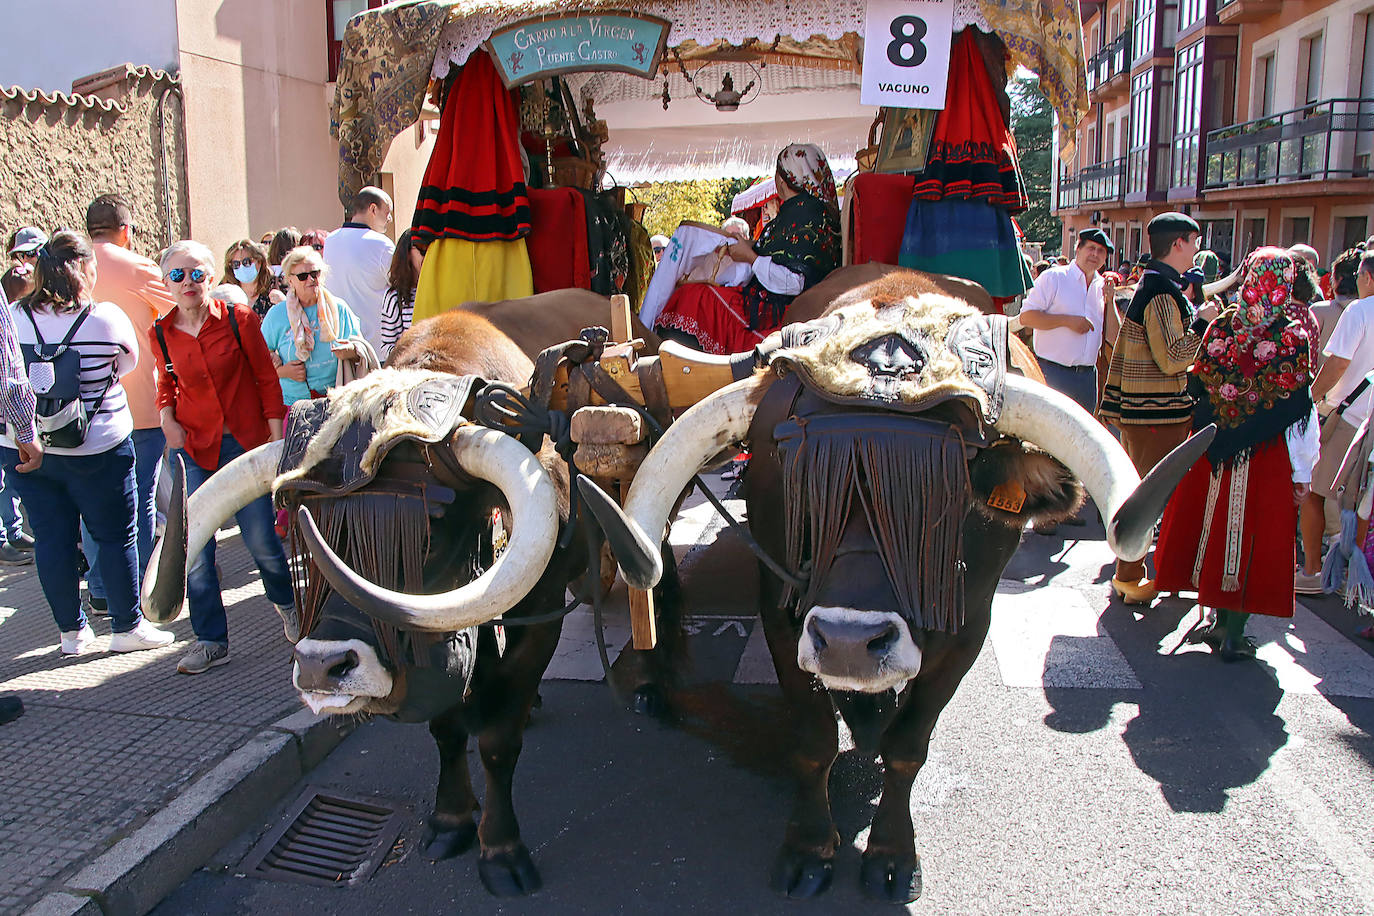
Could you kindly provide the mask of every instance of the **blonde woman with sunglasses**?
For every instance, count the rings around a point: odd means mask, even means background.
[[[249,307],[221,302],[210,295],[216,279],[213,255],[203,244],[181,240],[168,248],[160,260],[164,281],[178,305],[155,323],[149,335],[151,349],[160,366],[157,401],[168,446],[184,461],[188,495],[203,485],[215,471],[245,452],[282,437],[285,408],[272,359],[259,328],[259,319]],[[187,578],[187,601],[196,642],[177,667],[182,674],[199,674],[229,661],[227,623],[215,562],[215,542],[213,537],[191,566]],[[270,498],[264,495],[235,514],[243,541],[261,572],[266,594],[280,613],[288,639],[295,636],[294,596],[284,551],[274,529],[275,517]]]
[[[361,335],[359,318],[344,301],[333,296],[325,287],[326,272],[322,255],[312,247],[302,245],[288,253],[282,262],[283,274],[291,288],[286,300],[273,306],[264,320],[262,330],[269,348],[280,362],[277,372],[284,401],[288,406],[299,401],[321,396],[336,380],[340,360],[358,360],[358,349],[347,339]]]

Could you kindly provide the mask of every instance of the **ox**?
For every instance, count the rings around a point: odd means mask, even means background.
[[[693,474],[728,444],[744,442],[753,455],[745,480],[750,531],[779,573],[761,563],[761,620],[782,691],[794,718],[799,786],[770,883],[788,896],[810,897],[829,887],[838,839],[826,787],[838,747],[838,711],[861,750],[882,755],[884,786],[862,861],[861,886],[868,897],[906,903],[920,896],[921,875],[909,805],[913,781],[926,759],[932,729],[985,642],[996,585],[1027,523],[1062,519],[1079,508],[1085,486],[1106,520],[1108,541],[1119,557],[1143,557],[1169,492],[1208,443],[1212,432],[1200,433],[1170,456],[1142,483],[1116,440],[1069,399],[1034,381],[1006,372],[1012,346],[1005,321],[942,293],[924,274],[898,272],[841,296],[821,320],[785,327],[757,348],[754,374],[705,398],[676,421],[644,461],[621,510],[586,480],[579,481],[631,586],[647,588],[660,577],[657,543],[678,493]]]
[[[557,546],[569,515],[568,468],[547,444],[536,456],[507,434],[465,423],[475,385],[463,377],[523,384],[530,378],[533,363],[510,338],[480,316],[456,310],[417,325],[401,337],[388,366],[315,402],[294,407],[285,442],[269,443],[235,460],[192,496],[185,518],[174,512],[145,586],[145,605],[170,618],[181,604],[177,584],[186,562],[238,508],[270,490],[295,512],[292,538],[311,558],[297,584],[301,634],[294,650],[293,681],[304,703],[317,713],[386,715],[405,722],[427,721],[441,756],[438,788],[424,839],[426,854],[436,859],[458,855],[480,841],[480,880],[495,895],[527,894],[540,887],[540,876],[520,836],[512,801],[513,773],[538,685],[558,643],[565,587],[586,568],[586,550]],[[476,736],[485,774],[485,799],[479,824],[466,754],[469,735]],[[505,551],[494,557],[493,510],[499,509],[510,538]],[[306,447],[296,473],[281,474],[282,456],[292,454]],[[483,626],[503,615],[506,622],[538,615],[547,620],[530,625]],[[397,424],[406,431],[381,451],[379,433]],[[304,420],[313,409],[323,422],[312,430]],[[176,538],[189,520],[189,537]]]

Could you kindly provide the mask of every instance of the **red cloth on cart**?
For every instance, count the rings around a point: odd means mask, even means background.
[[[450,238],[476,242],[516,240],[530,233],[531,217],[519,149],[519,113],[511,92],[506,89],[486,51],[473,52],[450,89],[442,115],[438,136],[421,186],[412,227],[422,239]]]
[[[669,298],[655,324],[676,329],[695,337],[704,352],[721,355],[750,351],[768,335],[781,326],[781,322],[770,327],[749,330],[743,288],[722,286],[706,283],[687,283],[678,287]]]
[[[1198,585],[1191,583],[1206,508],[1212,464],[1205,455],[1191,468],[1171,497],[1164,512],[1154,560],[1157,572],[1155,584],[1162,592],[1197,591],[1202,605],[1236,611],[1282,617],[1293,617],[1297,512],[1291,484],[1291,466],[1284,436],[1278,436],[1258,446],[1251,455],[1245,495],[1238,591],[1224,591],[1221,586],[1226,546],[1230,485],[1235,466],[1228,461],[1222,475]]]
[[[1006,122],[972,28],[966,28],[958,35],[951,51],[949,82],[950,97],[959,99],[959,104],[950,104],[938,114],[927,155],[926,166],[916,184],[915,196],[921,200],[934,201],[950,198],[981,199],[1012,212],[1019,212],[1029,205],[1018,174],[1015,140]]]
[[[591,281],[585,198],[575,188],[529,189],[528,194],[532,215],[532,229],[526,240],[536,293],[565,288],[591,289]]]
[[[858,264],[873,262],[897,265],[915,183],[913,176],[866,172],[856,176],[851,187],[853,198],[851,213],[851,263]]]

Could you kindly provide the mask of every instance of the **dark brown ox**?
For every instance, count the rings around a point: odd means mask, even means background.
[[[567,467],[547,445],[536,457],[506,433],[464,424],[446,440],[429,446],[406,440],[387,453],[371,481],[358,491],[307,498],[281,487],[288,505],[300,505],[298,534],[310,552],[309,575],[322,576],[328,587],[315,620],[302,618],[302,635],[294,649],[293,682],[305,704],[318,713],[386,715],[402,721],[427,722],[439,749],[440,770],[435,803],[423,842],[429,857],[454,857],[480,841],[479,875],[489,892],[501,896],[531,893],[540,886],[540,876],[522,840],[512,803],[513,773],[537,687],[558,643],[562,618],[528,626],[506,625],[503,647],[489,621],[551,614],[562,606],[566,585],[586,567],[586,552],[579,539],[566,549],[556,546],[569,512]],[[509,337],[482,318],[461,310],[417,324],[403,339],[390,364],[522,385],[530,378],[533,363]],[[272,489],[283,446],[273,442],[231,463],[191,497],[189,555],[194,557],[209,536],[241,506]],[[185,563],[186,549],[175,551],[162,543],[147,587],[148,605],[173,615],[180,603],[174,571]],[[451,500],[427,499],[419,512],[430,515],[426,550],[406,551],[405,523],[394,507],[418,486],[453,492]],[[382,497],[384,521],[360,544],[345,502]],[[468,736],[476,736],[485,774],[486,793],[480,820],[467,766]],[[511,538],[505,553],[494,558],[491,536],[493,509],[500,509]],[[367,556],[380,557],[373,569],[385,566],[390,552],[393,581],[370,581],[366,576]],[[173,518],[169,530],[179,531],[184,519]],[[332,529],[326,518],[346,519]],[[348,388],[385,374],[385,369]]]
[[[1211,439],[1204,431],[1169,457],[1142,483],[1116,440],[1073,402],[1041,384],[1000,370],[992,356],[1007,353],[1005,320],[979,315],[915,272],[901,272],[853,291],[821,322],[788,328],[761,346],[759,360],[770,368],[719,391],[688,410],[655,446],[637,475],[622,512],[587,482],[580,482],[609,537],[628,583],[649,587],[660,576],[656,545],[678,493],[691,476],[726,445],[742,442],[753,454],[745,482],[750,531],[788,580],[760,565],[762,622],[782,690],[795,716],[797,745],[791,750],[801,780],[770,882],[789,897],[812,897],[828,888],[838,839],[826,785],[838,750],[836,711],[843,716],[860,748],[882,756],[884,786],[863,857],[860,885],[870,898],[907,903],[920,895],[921,876],[909,806],[912,782],[925,761],[934,725],[985,642],[996,585],[1028,522],[1060,520],[1079,507],[1084,486],[1106,520],[1109,545],[1123,558],[1142,557],[1169,492]]]

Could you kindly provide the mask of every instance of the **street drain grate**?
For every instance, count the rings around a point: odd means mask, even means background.
[[[364,882],[381,863],[399,834],[405,817],[401,811],[377,802],[326,795],[313,788],[307,790],[291,807],[280,826],[272,830],[245,858],[242,869],[246,875],[271,880],[298,882],[330,886],[348,886]]]

